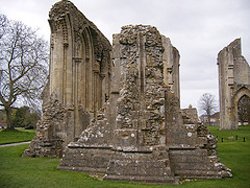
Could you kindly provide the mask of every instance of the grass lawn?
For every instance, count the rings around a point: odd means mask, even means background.
[[[175,187],[191,188],[195,187],[204,188],[250,188],[250,126],[242,127],[236,131],[218,131],[218,129],[213,127],[209,129],[218,137],[230,137],[234,134],[238,134],[238,136],[246,137],[246,142],[241,141],[219,142],[218,145],[218,153],[222,162],[232,169],[233,173],[233,178],[220,180],[201,180],[189,182],[186,182],[180,185],[173,185],[163,184],[159,185],[135,183],[107,181],[103,181],[90,177],[84,173],[58,170],[57,167],[59,163],[59,159],[43,158],[25,158],[21,157],[22,152],[28,146],[26,145],[11,147],[0,148],[0,187],[17,188],[34,188],[32,187],[41,188],[82,188],[99,188],[104,187],[117,188],[121,187],[136,188],[150,187],[161,188]]]
[[[35,135],[35,130],[28,130],[17,128],[19,129],[13,130],[4,130],[0,131],[0,144],[12,143],[26,141],[32,140],[32,139]]]

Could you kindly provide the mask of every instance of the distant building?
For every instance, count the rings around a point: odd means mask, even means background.
[[[213,125],[219,125],[220,121],[220,112],[217,112],[213,114],[210,116],[210,124]],[[203,114],[203,116],[202,114],[199,118],[201,122],[201,123],[206,124],[208,124],[208,116]]]

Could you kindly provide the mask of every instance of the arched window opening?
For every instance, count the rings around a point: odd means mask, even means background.
[[[239,99],[238,104],[238,118],[240,125],[248,125],[246,124],[250,125],[250,97],[246,95],[244,95]]]

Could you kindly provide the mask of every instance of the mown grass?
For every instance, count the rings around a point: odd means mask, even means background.
[[[201,180],[188,182],[178,185],[160,184],[160,185],[136,183],[124,182],[104,181],[93,178],[83,173],[58,170],[57,167],[59,163],[59,159],[43,158],[31,158],[21,157],[22,152],[28,145],[0,148],[0,187],[21,188],[34,188],[32,187],[41,188],[72,188],[70,187],[79,188],[98,188],[105,187],[116,188],[120,187],[133,188],[146,188],[150,187],[161,188],[177,187],[192,188],[196,187],[211,188],[227,188],[229,187],[250,188],[250,139],[247,139],[246,142],[235,141],[218,143],[218,153],[222,162],[232,169],[233,174],[233,178],[218,180]],[[250,138],[250,126],[246,127],[242,127],[238,130],[233,132],[244,137]],[[210,131],[217,136],[231,136],[232,132],[228,131],[220,131],[216,128],[210,128]]]
[[[233,177],[230,186],[233,187],[246,187],[250,188],[250,127],[249,125],[247,126],[242,126],[237,130],[227,130],[219,131],[219,127],[209,127],[210,132],[217,136],[218,138],[217,148],[218,154],[222,162],[224,162],[228,167],[232,169],[233,175]],[[221,138],[224,138],[222,143]],[[236,141],[236,137],[237,135],[238,139]],[[245,138],[245,143],[244,140],[244,136]]]
[[[217,126],[210,126],[208,127],[210,132],[217,136],[218,142],[219,143],[223,141],[224,142],[243,142],[245,137],[245,141],[250,141],[250,136],[249,132],[250,128],[250,125],[246,126],[239,126],[241,127],[237,130],[227,130],[219,131],[219,127]]]
[[[32,139],[35,135],[35,130],[15,129],[17,130],[4,130],[0,131],[0,144],[14,143],[19,142],[32,140]]]

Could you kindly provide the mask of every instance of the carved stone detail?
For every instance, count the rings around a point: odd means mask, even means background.
[[[37,127],[38,138],[34,139],[29,149],[29,155],[47,156],[49,153],[53,156],[60,153],[63,148],[71,141],[76,140],[82,132],[90,123],[90,119],[96,118],[98,110],[102,107],[105,101],[105,96],[110,94],[110,82],[109,75],[111,71],[111,63],[110,54],[111,46],[109,42],[93,23],[88,20],[71,2],[64,0],[55,4],[50,11],[49,16],[49,21],[51,29],[51,42],[50,65],[50,71],[48,87],[48,97],[55,96],[48,104],[50,107],[44,104],[44,112],[42,120]],[[48,153],[42,147],[38,153],[38,148],[44,142],[50,142],[51,149],[47,146]],[[61,147],[53,147],[53,140],[60,140]]]

